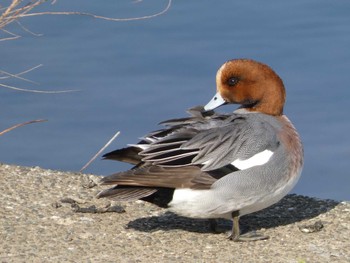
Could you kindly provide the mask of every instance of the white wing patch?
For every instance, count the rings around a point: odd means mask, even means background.
[[[244,170],[255,166],[262,165],[268,162],[274,153],[274,152],[271,151],[266,149],[266,150],[263,151],[256,154],[248,159],[244,160],[237,159],[231,163],[232,165],[241,170]]]

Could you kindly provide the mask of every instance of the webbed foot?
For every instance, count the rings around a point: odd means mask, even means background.
[[[258,232],[254,231],[250,231],[243,234],[234,235],[232,234],[229,235],[228,238],[229,239],[236,242],[247,242],[254,241],[265,240],[269,238],[269,236],[266,236]]]

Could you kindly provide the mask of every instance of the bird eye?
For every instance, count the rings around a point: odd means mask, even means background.
[[[228,79],[228,84],[229,86],[233,86],[237,84],[239,80],[237,77],[232,77]]]

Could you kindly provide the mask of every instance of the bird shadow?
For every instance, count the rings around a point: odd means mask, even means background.
[[[292,194],[286,196],[278,203],[266,209],[244,216],[240,220],[241,229],[253,229],[257,230],[263,228],[267,229],[290,224],[313,218],[334,208],[339,202],[332,200],[324,200],[298,195]],[[206,233],[213,232],[211,227],[210,220],[204,219],[195,219],[183,217],[170,212],[166,212],[159,216],[154,216],[143,218],[139,218],[128,223],[126,228],[136,230],[142,232],[152,232],[160,230],[182,230],[191,232]],[[231,229],[232,223],[230,220],[221,219],[217,220],[219,232],[224,232]]]

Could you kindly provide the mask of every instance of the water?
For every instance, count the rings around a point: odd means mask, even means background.
[[[121,135],[106,152],[133,142],[149,131],[159,128],[156,123],[169,118],[186,116],[185,110],[193,106],[206,103],[215,93],[215,71],[227,60],[233,58],[252,58],[268,64],[277,71],[284,81],[287,91],[287,101],[285,112],[297,127],[303,140],[305,149],[305,165],[302,177],[293,192],[323,198],[350,200],[350,178],[348,170],[350,155],[350,141],[348,133],[350,127],[348,106],[350,75],[350,30],[349,1],[235,1],[179,1],[173,2],[170,10],[164,15],[148,20],[125,22],[112,22],[80,16],[42,16],[23,19],[21,23],[30,30],[43,36],[34,36],[13,25],[7,29],[20,34],[22,38],[11,41],[0,42],[0,69],[12,73],[19,72],[40,64],[44,66],[22,76],[41,84],[34,84],[13,78],[0,81],[5,84],[23,88],[50,90],[76,89],[80,92],[60,94],[38,94],[21,92],[0,88],[2,120],[0,130],[17,123],[40,118],[49,119],[46,123],[32,124],[12,131],[0,137],[0,158],[1,162],[55,169],[78,171],[115,132],[121,130]],[[46,4],[35,10],[85,11],[111,17],[131,17],[147,15],[158,12],[166,6],[167,1],[104,1],[102,6],[98,1],[60,1],[54,5]],[[85,172],[106,175],[129,166],[110,161],[96,160]],[[222,110],[229,111],[235,109],[229,106]]]

